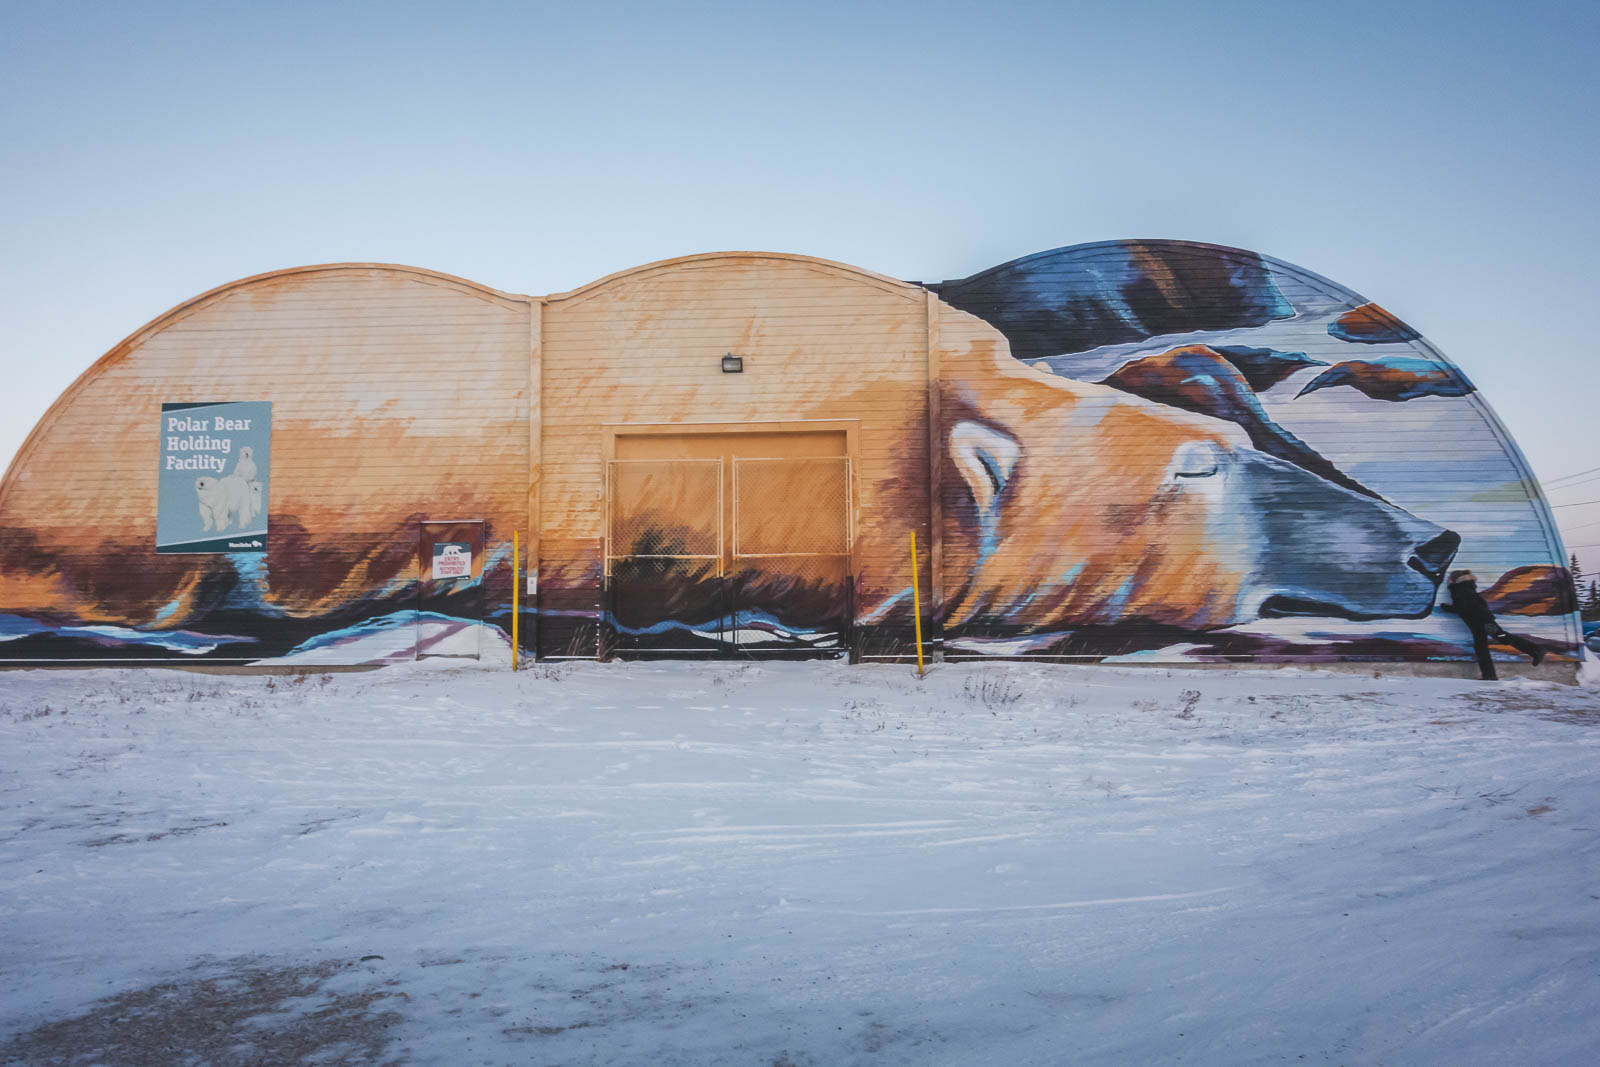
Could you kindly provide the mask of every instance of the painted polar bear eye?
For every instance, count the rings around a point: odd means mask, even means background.
[[[1174,478],[1204,478],[1216,475],[1221,467],[1222,451],[1215,443],[1208,441],[1191,441],[1181,445],[1176,451],[1169,471]]]

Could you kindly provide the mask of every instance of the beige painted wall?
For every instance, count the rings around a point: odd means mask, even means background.
[[[542,466],[540,484],[542,606],[574,611],[598,611],[607,431],[620,426],[732,423],[753,425],[818,420],[852,422],[856,485],[856,556],[858,605],[881,599],[908,584],[905,548],[909,531],[928,534],[927,402],[928,372],[926,294],[920,287],[803,257],[735,253],[675,260],[614,276],[579,290],[549,298],[542,321]],[[745,358],[742,374],[723,374],[719,360],[729,351]]]
[[[520,523],[529,455],[526,431],[529,301],[427,271],[361,264],[281,272],[224,286],[156,320],[99,361],[57,402],[19,452],[0,494],[0,611],[46,609],[86,620],[178,627],[203,605],[207,574],[228,564],[224,556],[158,556],[154,551],[159,416],[162,402],[268,400],[273,402],[269,539],[263,600],[293,615],[312,614],[415,578],[415,522],[423,517],[488,519],[491,550]]]

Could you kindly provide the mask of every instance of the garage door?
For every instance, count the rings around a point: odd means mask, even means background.
[[[851,609],[852,540],[851,471],[843,433],[720,433],[618,436],[615,458],[608,463],[606,574],[608,628],[618,654],[667,654],[838,655],[848,650]]]

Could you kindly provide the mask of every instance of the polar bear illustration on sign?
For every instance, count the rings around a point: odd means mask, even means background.
[[[199,512],[206,530],[226,530],[237,521],[238,528],[243,529],[259,514],[261,497],[259,483],[247,482],[235,474],[219,479],[201,476],[195,480]]]
[[[257,469],[251,448],[246,446],[241,449],[235,472],[223,478],[198,477],[195,482],[199,513],[206,531],[227,529],[236,522],[239,529],[243,530],[259,516],[262,510],[262,487],[256,479]]]
[[[195,479],[195,484],[198,500],[198,510],[203,522],[203,530],[208,531],[221,528],[221,520],[214,509],[223,503],[224,497],[218,479],[202,476]]]

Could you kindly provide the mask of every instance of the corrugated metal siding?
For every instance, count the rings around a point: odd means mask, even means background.
[[[1175,509],[1180,493],[1156,488],[1185,435],[1216,438],[1240,456],[1261,456],[1231,423],[1095,385],[1130,361],[1204,343],[1290,349],[1321,365],[1252,395],[1268,421],[1255,429],[1284,431],[1316,459],[1405,512],[1405,536],[1427,541],[1427,523],[1463,538],[1454,566],[1475,569],[1484,588],[1518,568],[1543,568],[1552,587],[1560,585],[1564,561],[1536,481],[1504,429],[1459,370],[1410,329],[1356,294],[1300,268],[1241,250],[1172,242],[1113,242],[1041,253],[935,289],[1009,336],[1007,356],[982,363],[945,360],[945,390],[1015,413],[1016,397],[1004,398],[994,369],[1036,363],[1040,383],[1068,378],[1079,414],[1023,442],[1023,467],[1081,488],[1052,496],[1072,513],[1005,509],[999,548],[983,563],[971,492],[947,455],[943,481],[948,595],[966,587],[966,610],[951,605],[970,633],[1056,632],[1056,640],[1014,646],[1069,655],[1082,628],[1121,624],[1121,637],[1103,635],[1096,652],[1153,650],[1185,640],[1184,633],[1251,616],[1252,599],[1296,551],[1307,569],[1322,568],[1316,597],[1371,608],[1372,618],[1391,618],[1396,641],[1409,629],[1402,614],[1374,598],[1373,588],[1405,558],[1379,559],[1383,520],[1357,497],[1339,505],[1325,483],[1296,471],[1276,491],[1232,500],[1228,509]],[[1407,360],[1408,375],[1436,377],[1435,393],[1384,399],[1342,382],[1296,394],[1328,366]],[[1393,326],[1389,336],[1360,344],[1338,336],[1333,325],[1354,311]],[[1334,641],[1324,648],[1300,644],[1300,655],[1365,655],[1374,649]],[[975,329],[969,316],[947,311],[940,332],[949,337]],[[1451,651],[1420,637],[1401,656],[1431,657]],[[1152,415],[1142,432],[1116,415],[1143,407]],[[1029,552],[1005,551],[1024,526],[1035,543]],[[1571,618],[1544,636],[1576,641]],[[1562,615],[1557,596],[1539,614]],[[1131,277],[1121,290],[1101,279]],[[946,409],[946,427],[962,415]]]
[[[797,257],[733,254],[658,265],[549,301],[543,323],[543,389],[541,611],[600,612],[599,559],[603,534],[605,424],[771,423],[798,420],[857,420],[857,602],[881,599],[907,585],[904,544],[912,527],[927,535],[926,330],[924,294],[913,287]],[[541,652],[557,653],[580,635],[545,614]],[[742,374],[722,374],[719,360],[728,351],[746,357]]]
[[[110,355],[60,403],[19,456],[1,503],[8,523],[0,549],[10,564],[1,611],[50,607],[67,616],[135,626],[182,627],[200,612],[242,595],[292,617],[358,612],[360,605],[415,580],[415,522],[426,517],[486,519],[491,553],[520,524],[529,459],[526,432],[528,305],[423,272],[361,267],[296,271],[252,281],[192,305]],[[225,556],[158,556],[153,552],[159,415],[162,402],[271,400],[273,404],[269,549],[265,570],[235,578]],[[40,582],[20,583],[15,572],[29,554],[42,554],[50,572],[50,599],[42,603]],[[490,573],[489,603],[508,598],[508,571]]]
[[[410,605],[416,573],[414,523],[425,518],[485,518],[491,620],[507,624],[509,534],[529,522],[539,573],[537,644],[542,655],[591,655],[600,649],[605,457],[620,427],[722,425],[787,432],[809,423],[847,429],[854,473],[856,617],[877,633],[865,652],[903,652],[909,602],[907,533],[918,531],[932,623],[981,653],[1188,658],[1461,658],[1463,636],[1432,610],[1434,590],[1407,561],[1459,534],[1455,565],[1477,569],[1500,612],[1523,615],[1547,648],[1574,647],[1579,637],[1555,524],[1517,447],[1462,374],[1405,324],[1327,279],[1254,253],[1179,242],[1114,242],[1032,255],[964,280],[924,289],[808,257],[730,252],[647,265],[537,303],[417,269],[351,264],[266,274],[199,296],[118,346],[65,394],[26,443],[0,491],[0,610],[53,626],[104,624],[163,631],[324,633]],[[269,552],[262,558],[154,554],[157,419],[162,402],[272,400]],[[1295,362],[1283,374],[1250,381],[1228,345]],[[212,653],[250,660],[263,654],[247,643]],[[721,373],[721,355],[743,356],[743,374]],[[1296,605],[1315,618],[1288,635]]]

